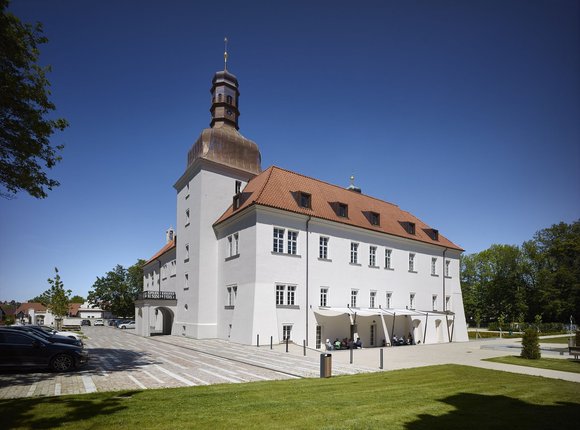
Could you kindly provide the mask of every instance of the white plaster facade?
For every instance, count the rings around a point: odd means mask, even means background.
[[[176,242],[173,250],[149,261],[144,269],[145,294],[136,304],[136,332],[145,336],[158,332],[196,338],[219,338],[247,344],[282,342],[286,336],[301,345],[304,340],[309,347],[323,348],[325,339],[360,337],[364,346],[379,346],[390,343],[392,336],[411,336],[417,344],[468,340],[459,279],[459,260],[461,249],[449,242],[432,241],[378,231],[358,225],[351,225],[287,209],[254,203],[235,212],[240,199],[257,195],[243,190],[261,170],[245,168],[247,160],[236,159],[235,146],[243,137],[234,131],[208,138],[205,130],[189,154],[188,166],[174,186],[177,192]],[[274,229],[284,230],[284,252],[274,249]],[[172,261],[176,263],[174,276],[159,279],[161,268]],[[286,234],[290,230],[295,237],[296,250],[288,254]],[[320,258],[320,237],[326,240],[326,257]],[[352,243],[357,244],[357,263],[351,262]],[[210,131],[231,125],[224,125],[214,118]],[[175,295],[156,299],[155,290]],[[390,267],[386,266],[386,250],[390,250]],[[413,254],[413,267],[410,271],[410,254]],[[314,183],[315,179],[303,178],[305,182]],[[325,288],[325,301],[320,297]],[[236,138],[222,137],[228,133]],[[233,213],[224,218],[227,210]]]

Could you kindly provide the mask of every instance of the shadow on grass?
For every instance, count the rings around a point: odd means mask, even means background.
[[[128,408],[124,404],[127,399],[141,391],[126,391],[124,392],[111,392],[104,396],[99,394],[98,399],[89,395],[82,398],[50,397],[41,398],[0,400],[0,416],[2,416],[2,428],[8,429],[15,428],[46,429],[58,428],[66,423],[73,422],[80,423],[78,428],[82,428],[82,421],[95,416],[112,415]],[[50,416],[35,413],[35,407],[48,405],[58,412]]]
[[[444,403],[452,406],[456,409],[441,416],[420,415],[417,420],[407,424],[406,428],[410,430],[430,430],[442,428],[449,429],[511,429],[542,430],[560,427],[561,423],[569,417],[577,417],[580,413],[580,405],[575,403],[560,402],[554,405],[540,405],[527,403],[521,400],[501,395],[484,395],[468,393],[462,393],[440,400]]]

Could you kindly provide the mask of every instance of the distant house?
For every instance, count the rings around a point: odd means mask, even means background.
[[[0,304],[0,324],[4,324],[7,320],[11,319],[10,317],[14,318],[16,313],[16,307],[12,305],[8,304]]]

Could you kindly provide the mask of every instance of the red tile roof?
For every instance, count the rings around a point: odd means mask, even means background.
[[[69,303],[69,315],[73,317],[77,316],[79,312],[79,310],[82,305],[81,303]]]
[[[19,306],[16,311],[16,314],[20,313],[18,312],[23,312],[24,314],[28,314],[29,309],[33,308],[35,312],[45,312],[48,308],[42,304],[38,302],[27,302],[29,303],[24,303]]]
[[[176,244],[176,238],[175,236],[171,242],[169,242],[154,255],[144,264],[144,266],[152,262],[159,257],[174,248],[175,248]]]
[[[233,205],[229,207],[213,226],[220,224],[234,215],[253,205],[259,205],[283,210],[362,228],[408,239],[463,251],[463,249],[440,234],[435,238],[435,230],[408,212],[401,209],[396,205],[334,185],[274,166],[272,166],[248,182],[240,197],[239,209],[234,210]],[[311,208],[305,208],[300,205],[300,193],[310,194]],[[348,217],[342,217],[338,215],[338,207],[339,203],[348,205]],[[373,212],[379,215],[379,225],[371,225],[371,216]],[[409,223],[415,223],[415,234],[409,233]]]

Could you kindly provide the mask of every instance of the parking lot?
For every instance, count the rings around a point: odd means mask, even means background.
[[[303,357],[267,347],[257,347],[235,344],[219,340],[197,340],[173,336],[159,336],[146,338],[135,335],[133,330],[122,330],[107,326],[103,327],[85,326],[82,330],[86,336],[85,345],[90,354],[89,364],[77,370],[66,373],[52,373],[47,370],[0,370],[0,399],[7,398],[77,394],[105,391],[162,388],[257,381],[319,376],[319,361],[316,356]],[[351,374],[370,369],[337,364],[333,366],[333,375]]]

